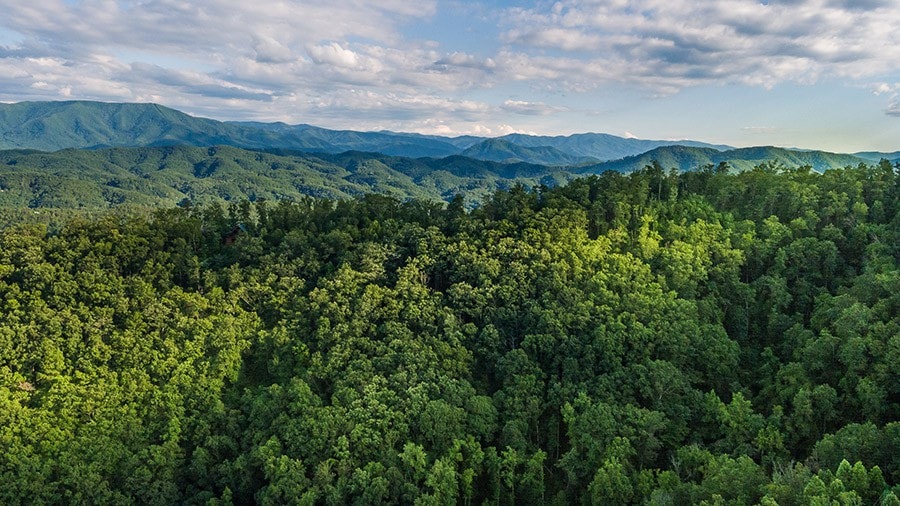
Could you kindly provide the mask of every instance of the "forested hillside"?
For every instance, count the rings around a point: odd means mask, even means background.
[[[641,154],[602,163],[573,168],[574,171],[582,174],[599,173],[611,170],[621,172],[631,172],[656,163],[666,169],[674,169],[680,171],[692,170],[709,165],[717,166],[723,163],[735,171],[749,170],[762,163],[776,163],[792,168],[807,166],[818,172],[852,165],[876,163],[882,158],[870,159],[848,154],[839,154],[820,151],[794,150],[772,147],[759,147],[731,149],[721,151],[710,148],[679,146],[663,146]]]
[[[223,144],[251,147],[262,147],[285,141],[281,137],[257,129],[241,127],[203,118],[196,118],[176,110],[155,104],[109,103],[82,101],[59,101],[55,102],[25,102],[13,104],[0,104],[0,146],[4,149],[36,149],[47,151],[77,148],[124,147],[185,144],[204,146]],[[322,147],[314,144],[310,146],[295,141],[294,148]]]
[[[502,149],[510,144],[495,140],[479,147],[494,146],[496,155],[507,163],[462,156],[435,158],[411,158],[353,151],[336,154],[299,152],[287,150],[249,150],[226,146],[203,147],[181,146],[113,148],[46,152],[27,150],[0,150],[0,227],[9,220],[5,215],[35,209],[45,212],[55,209],[97,210],[123,206],[170,207],[183,202],[198,204],[246,199],[295,200],[309,196],[342,199],[375,192],[401,199],[447,201],[462,194],[471,207],[480,203],[496,191],[520,184],[529,188],[560,185],[580,175],[609,171],[631,172],[647,166],[679,171],[722,165],[732,171],[747,170],[761,163],[790,168],[808,165],[818,171],[864,162],[849,155],[830,155],[819,152],[796,152],[766,148],[722,151],[683,147],[659,148],[648,155],[595,165],[558,167],[511,161],[521,150],[507,152]],[[554,149],[529,148],[533,159],[543,152],[553,159]]]
[[[900,504],[900,178],[890,162],[818,173],[766,165],[735,175],[711,168],[680,174],[653,167],[626,175],[610,172],[555,187],[498,191],[471,213],[458,198],[448,204],[369,195],[339,201],[306,199],[172,207],[144,217],[110,213],[70,222],[56,233],[35,225],[6,228],[0,239],[0,504],[704,504]]]
[[[471,136],[448,137],[384,131],[368,132],[345,130],[331,130],[306,124],[292,125],[281,123],[241,122],[223,122],[212,119],[195,117],[157,104],[133,103],[109,103],[85,101],[51,101],[8,104],[0,103],[0,149],[32,149],[51,151],[76,148],[133,147],[188,145],[203,147],[222,145],[252,149],[277,149],[314,152],[340,153],[347,151],[366,151],[406,157],[442,157],[461,154],[466,148],[490,139]],[[722,147],[694,141],[659,141],[624,138],[606,134],[585,133],[569,136],[550,137],[515,134],[503,137],[499,142],[508,144],[518,159],[533,163],[561,164],[580,159],[605,160],[638,154],[656,147],[678,144],[708,147]],[[487,160],[506,160],[494,149],[486,149]]]
[[[65,150],[51,153],[18,150],[0,151],[0,209],[48,208],[101,209],[123,205],[171,207],[184,200],[197,204],[245,199],[294,200],[310,196],[339,199],[371,193],[385,194],[399,199],[448,200],[457,194],[465,194],[471,202],[479,201],[500,188],[508,188],[517,183],[529,186],[564,181],[571,175],[561,170],[525,163],[506,164],[455,156],[436,159],[429,158],[413,159],[369,153],[349,152],[338,154],[254,151],[222,146],[208,148],[175,146],[146,148],[114,148],[94,150]]]
[[[560,166],[573,165],[586,162],[596,162],[596,158],[588,158],[573,156],[549,146],[524,147],[500,138],[485,140],[468,148],[461,153],[462,156],[483,160],[489,160],[502,162],[511,161],[526,161],[551,166]]]

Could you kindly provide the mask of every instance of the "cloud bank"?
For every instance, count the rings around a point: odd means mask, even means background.
[[[555,69],[559,76],[571,75],[573,82],[586,86],[610,81],[623,82],[662,92],[675,92],[686,87],[710,84],[741,84],[770,87],[785,82],[810,83],[824,77],[862,79],[900,68],[900,37],[894,27],[900,25],[900,7],[893,1],[798,0],[782,1],[723,0],[714,2],[699,2],[688,0],[618,0],[603,2],[584,0],[560,0],[548,7],[519,8],[509,11],[507,28],[502,35],[506,42],[518,49],[524,65],[546,69],[546,54],[561,62]]]
[[[514,8],[498,8],[486,3],[470,7],[500,29],[492,35],[493,46],[465,50],[461,39],[436,34],[433,38],[408,35],[418,25],[439,26],[442,4],[437,0],[271,0],[255,2],[228,0],[28,0],[0,0],[0,100],[79,98],[118,101],[154,101],[206,116],[326,124],[334,127],[466,132],[508,131],[509,125],[489,126],[495,117],[547,117],[572,111],[541,98],[518,98],[522,87],[548,94],[591,94],[610,86],[633,88],[650,97],[666,97],[694,87],[736,85],[769,88],[785,83],[811,84],[827,78],[853,84],[884,81],[900,70],[900,7],[890,0],[725,0],[714,2],[679,0],[572,0],[521,2]],[[900,116],[895,90],[885,94],[887,114]]]

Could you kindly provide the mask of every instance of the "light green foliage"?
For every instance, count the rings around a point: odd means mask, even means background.
[[[52,227],[22,224],[0,230],[0,501],[4,504],[711,504],[895,504],[900,470],[900,368],[900,236],[897,174],[891,166],[853,167],[820,175],[768,164],[732,176],[725,167],[678,174],[657,164],[629,175],[609,173],[534,191],[518,185],[492,195],[470,213],[457,198],[449,206],[372,194],[339,201],[306,199],[241,201],[158,210],[79,215]],[[185,170],[206,181],[231,174],[244,162],[269,164],[267,171],[287,170],[284,157],[270,155],[171,148],[164,168],[133,153],[72,154],[70,164],[104,155],[175,183]],[[338,158],[353,170],[302,157],[345,195],[407,172],[424,175],[424,167],[348,154]]]
[[[626,504],[630,502],[634,494],[633,488],[629,477],[623,465],[616,458],[612,458],[606,460],[601,468],[597,470],[593,480],[589,486],[590,495],[592,504],[600,505],[611,504]]]

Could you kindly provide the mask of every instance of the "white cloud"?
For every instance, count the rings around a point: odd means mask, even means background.
[[[375,2],[352,0],[285,0],[261,2],[247,2],[235,0],[199,0],[190,2],[174,0],[147,0],[140,2],[117,0],[84,0],[74,3],[57,0],[0,0],[5,20],[0,23],[28,38],[47,40],[63,39],[72,46],[84,45],[123,46],[155,50],[164,50],[190,54],[240,51],[249,52],[258,41],[287,48],[299,48],[325,40],[337,40],[353,37],[382,42],[399,40],[398,23],[406,20],[431,16],[435,13],[436,0],[413,2],[390,0]]]
[[[872,86],[872,91],[874,95],[879,95],[896,92],[900,86],[900,85],[896,84],[892,85],[887,83],[877,83]]]
[[[0,48],[0,98],[14,100],[72,97],[110,101],[155,100],[196,113],[212,112],[212,116],[290,115],[295,122],[316,108],[309,104],[329,102],[338,104],[355,102],[354,89],[393,99],[359,104],[374,112],[381,103],[383,115],[391,116],[390,107],[398,106],[402,115],[416,108],[409,105],[440,90],[458,89],[477,81],[472,75],[481,71],[471,68],[458,72],[439,72],[432,65],[442,57],[428,41],[420,44],[404,41],[400,30],[403,24],[435,15],[437,0],[410,2],[403,0],[274,0],[249,3],[235,0],[147,0],[140,2],[121,0],[82,0],[76,3],[62,0],[0,0],[0,28],[14,45]]]
[[[889,116],[900,117],[900,83],[891,84],[882,82],[872,85],[872,92],[876,95],[888,95],[888,104],[884,112]]]
[[[531,8],[518,8],[507,11],[505,38],[521,61],[537,60],[532,66],[543,68],[546,62],[536,51],[556,51],[583,64],[584,71],[571,73],[570,84],[581,87],[599,77],[599,83],[616,82],[656,89],[665,94],[688,86],[725,83],[738,83],[769,87],[785,82],[810,83],[825,77],[859,79],[900,69],[900,48],[894,27],[900,25],[900,6],[894,2],[869,2],[865,9],[852,2],[809,0],[762,3],[756,0],[725,0],[713,2],[698,2],[691,0],[645,0],[600,2],[579,0],[560,0],[550,5],[540,3]]]
[[[601,35],[586,33],[576,28],[554,27],[550,26],[539,30],[528,30],[524,31],[512,30],[505,35],[507,40],[545,48],[554,48],[569,51],[591,51],[597,48],[603,41]]]
[[[256,54],[256,61],[263,63],[286,63],[296,59],[292,50],[281,42],[272,37],[262,34],[258,34],[253,37],[253,48]]]
[[[457,68],[467,68],[488,71],[496,68],[496,62],[490,58],[479,58],[473,55],[461,52],[454,52],[444,56],[434,62],[433,67],[437,69],[446,70]]]
[[[885,112],[887,115],[891,116],[900,117],[900,102],[895,97],[889,104]]]
[[[444,121],[426,120],[417,126],[416,131],[421,132],[426,134],[448,136],[461,136],[468,135],[484,137],[496,137],[516,133],[523,133],[537,135],[533,132],[523,132],[507,124],[490,125],[479,123],[449,123]]]
[[[359,63],[359,56],[354,52],[344,48],[339,44],[333,42],[329,44],[311,46],[307,51],[314,62],[318,64],[324,64],[347,68],[356,68]]]

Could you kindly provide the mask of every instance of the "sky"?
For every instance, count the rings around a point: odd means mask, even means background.
[[[900,150],[900,29],[900,2],[893,0],[563,0],[555,1],[351,0],[0,0],[0,102],[82,99],[115,102],[155,102],[193,115],[223,120],[279,121],[337,129],[402,131],[428,134],[498,136],[514,132],[549,135],[595,132],[647,139],[689,139],[736,146],[772,145],[843,152]]]

